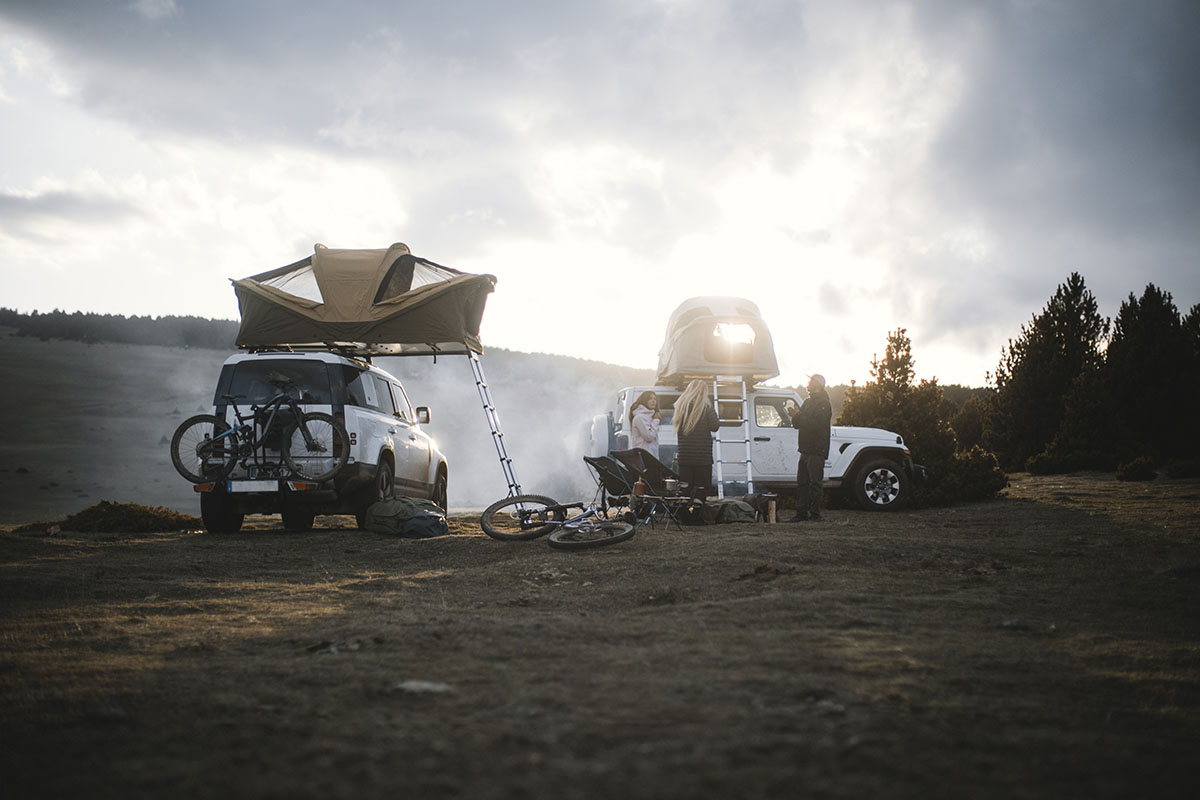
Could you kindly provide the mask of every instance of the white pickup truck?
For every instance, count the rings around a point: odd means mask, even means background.
[[[925,468],[915,464],[900,434],[876,428],[832,426],[830,452],[824,468],[825,488],[845,494],[864,510],[891,511],[902,508],[911,495],[913,482],[925,478]],[[752,476],[755,492],[795,493],[797,460],[796,435],[785,407],[789,401],[798,405],[803,401],[792,389],[757,385],[746,387]],[[673,386],[637,386],[620,389],[610,400],[606,412],[592,417],[587,455],[597,456],[629,447],[629,405],[645,390],[656,392],[662,417],[659,433],[659,459],[673,468],[677,444],[673,420],[674,404],[681,390]],[[722,440],[738,439],[736,443],[722,445],[722,457],[728,460],[746,458],[740,425],[726,423],[718,433]],[[745,494],[745,465],[725,465],[726,494]],[[720,417],[727,420],[740,417],[740,399],[727,408],[723,399]]]

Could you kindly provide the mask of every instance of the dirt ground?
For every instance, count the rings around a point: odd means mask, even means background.
[[[451,536],[413,542],[345,528],[347,518],[322,518],[323,530],[287,533],[271,518],[233,537],[187,531],[159,534],[0,533],[0,797],[616,798],[753,797],[1195,797],[1200,771],[1200,481],[1121,483],[1104,474],[1041,478],[1018,474],[997,502],[886,515],[833,509],[821,523],[641,529],[629,543],[583,553],[552,550],[544,541],[500,543],[483,536],[473,518],[454,518]]]

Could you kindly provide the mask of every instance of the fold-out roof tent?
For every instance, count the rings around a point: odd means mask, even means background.
[[[464,273],[412,255],[407,245],[397,243],[386,249],[331,249],[317,243],[311,256],[287,266],[232,282],[243,318],[235,344],[250,349],[284,346],[327,346],[364,355],[427,355],[483,353],[478,331],[487,297],[497,282],[492,275]]]
[[[511,495],[521,494],[478,355],[484,351],[478,334],[487,296],[494,290],[496,279],[493,275],[464,273],[415,256],[404,243],[396,243],[385,249],[332,249],[316,243],[313,255],[289,265],[232,282],[242,319],[235,345],[248,349],[329,349],[359,356],[467,355]]]
[[[659,355],[657,382],[662,385],[674,385],[693,378],[713,378],[717,376],[736,376],[751,384],[778,376],[779,371],[770,333],[755,304],[748,300],[730,297],[695,297],[681,303],[669,318],[665,339]]]

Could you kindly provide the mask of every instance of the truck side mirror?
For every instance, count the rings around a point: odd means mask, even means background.
[[[418,421],[422,424],[429,424],[431,419],[430,408],[422,406],[415,409]]]

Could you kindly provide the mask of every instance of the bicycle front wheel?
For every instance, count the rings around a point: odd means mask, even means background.
[[[554,548],[571,550],[586,549],[615,544],[632,538],[635,533],[635,526],[626,522],[586,520],[565,526],[549,535],[548,543]]]
[[[170,445],[172,462],[179,474],[189,481],[197,484],[222,480],[232,472],[237,460],[239,446],[236,435],[232,434],[225,421],[214,415],[197,415],[186,420],[176,429]]]
[[[493,503],[481,515],[480,523],[484,532],[493,538],[504,541],[527,540],[543,536],[554,530],[565,517],[564,511],[552,498],[536,495],[515,495]]]
[[[343,424],[330,415],[320,412],[311,412],[306,414],[284,434],[283,460],[295,476],[316,482],[322,482],[335,476],[349,460],[349,437]]]

